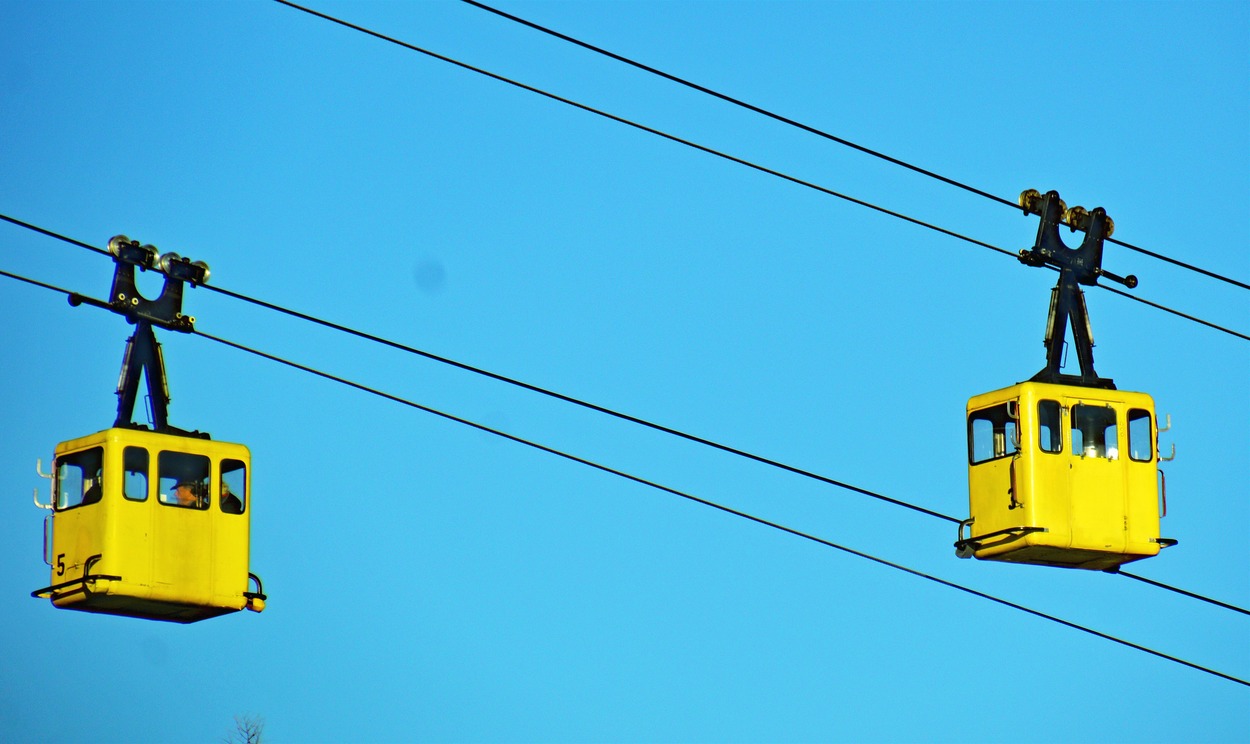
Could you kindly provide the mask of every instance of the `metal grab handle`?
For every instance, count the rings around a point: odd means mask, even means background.
[[[50,501],[46,504],[41,503],[38,499],[38,488],[36,487],[33,493],[33,501],[36,506],[43,509],[52,510],[55,499],[55,494],[50,487]],[[42,470],[42,460],[37,458],[36,467],[36,473],[41,477],[52,480],[53,474],[45,474]]]
[[[267,597],[263,592],[263,587],[259,576],[249,572],[248,576],[250,581],[255,581],[257,592],[246,591],[242,594],[247,600],[245,605],[246,609],[256,612],[262,612],[265,608]]]
[[[1159,461],[1164,462],[1174,460],[1176,455],[1176,448],[1175,443],[1171,443],[1171,454],[1167,457],[1162,456],[1161,451],[1161,446],[1156,435],[1156,449],[1159,453]],[[1172,424],[1170,414],[1166,414],[1166,426],[1157,429],[1157,435],[1170,431]]]
[[[1009,511],[1018,508],[1023,508],[1023,504],[1017,499],[1017,481],[1015,465],[1018,455],[1012,457],[1009,467],[1009,474],[1010,478],[1009,489],[1010,500],[1009,507]]]
[[[46,565],[52,567],[49,536],[50,530],[50,521],[53,515],[49,514],[45,516],[43,527],[43,559]]]
[[[102,554],[97,554],[88,558],[84,563],[83,575],[79,578],[56,584],[37,590],[31,593],[32,598],[42,598],[46,595],[50,600],[54,601],[80,592],[90,594],[92,590],[87,586],[88,582],[94,582],[100,580],[122,581],[122,577],[113,575],[96,574],[90,574],[90,568],[102,558]],[[79,587],[69,591],[59,591],[77,585]]]
[[[267,597],[263,592],[263,588],[260,577],[253,573],[249,572],[248,576],[250,581],[255,581],[257,590],[256,592],[244,592],[245,596],[254,596],[265,600]]]
[[[1160,515],[1161,518],[1167,516],[1167,501],[1166,476],[1164,471],[1160,468],[1157,471],[1160,477],[1161,514]]]
[[[1022,538],[1029,534],[1037,532],[1046,532],[1047,528],[1036,526],[1025,526],[1011,527],[973,537],[963,538],[962,531],[964,524],[971,524],[972,520],[960,523],[959,539],[955,544],[957,554],[968,549],[976,550],[981,548],[984,541],[990,538],[1002,536],[1008,536],[1013,540]]]
[[[964,538],[964,529],[966,525],[969,529],[974,521],[974,517],[960,522],[958,528],[958,538],[955,544],[957,558],[964,559],[968,559],[974,557],[974,550]]]

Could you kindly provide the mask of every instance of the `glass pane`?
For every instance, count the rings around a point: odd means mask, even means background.
[[[161,451],[158,460],[160,501],[165,504],[198,509],[206,509],[208,505],[208,488],[210,476],[210,461],[207,456],[192,454]]]
[[[1128,428],[1130,459],[1137,461],[1150,461],[1153,457],[1153,447],[1151,419],[1151,412],[1141,409],[1131,409],[1128,414]]]
[[[222,461],[220,508],[222,512],[233,514],[242,514],[245,510],[247,494],[246,489],[246,464],[240,460],[227,459]]]
[[[1004,404],[976,411],[969,415],[969,451],[970,463],[974,464],[1014,454],[1018,451],[1019,438],[1017,428],[1017,421],[1009,414],[1008,405]]]
[[[1114,408],[1078,404],[1072,407],[1072,442],[1073,454],[1084,457],[1114,459],[1118,457],[1118,432]]]
[[[146,500],[148,492],[148,477],[149,457],[147,449],[136,447],[126,447],[123,454],[124,482],[124,496],[128,499],[138,501]]]
[[[102,448],[97,447],[85,451],[66,455],[57,458],[56,474],[56,509],[65,509],[98,502],[102,496]]]
[[[1042,451],[1056,454],[1062,450],[1061,423],[1061,410],[1058,402],[1051,400],[1041,400],[1038,404],[1038,436],[1039,446]]]

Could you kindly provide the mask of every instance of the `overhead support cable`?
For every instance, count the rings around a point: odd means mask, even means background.
[[[1225,333],[1244,340],[1250,341],[1250,334],[1237,331],[1199,318],[1165,306],[1118,289],[1102,284],[1096,284],[1101,288],[1112,293],[1191,321]]]
[[[98,254],[107,256],[110,255],[108,251],[78,240],[46,229],[4,214],[0,214],[0,220],[5,221],[17,226],[27,229]]]
[[[200,285],[207,289],[270,310],[412,354],[501,382],[706,446],[823,483],[831,485],[953,523],[962,522],[958,518],[787,464],[586,401],[397,342],[213,285]],[[108,255],[107,251],[0,213],[1,219],[77,246]],[[1125,575],[1192,598],[1249,615],[1248,611],[1211,598],[1125,573]],[[1097,285],[1123,296],[1250,340],[1247,336],[1221,328],[1207,322],[1103,285]],[[9,277],[61,292],[66,291],[5,272],[0,272]]]
[[[226,290],[206,285],[207,288],[247,302],[412,354],[609,416],[798,475],[957,524],[960,519],[925,507],[890,497],[822,475],[644,419],[454,360],[328,321]]]
[[[1117,569],[1114,573],[1152,586],[1170,591],[1245,615],[1250,615],[1250,610],[1226,603],[1173,586],[1121,570]]]
[[[709,88],[560,32],[475,0],[461,0],[467,4],[572,44],[723,101],[885,161],[1015,209],[1018,205],[1015,200],[1010,200],[856,143],[825,131]],[[1107,241],[1154,258],[1248,290],[1249,284],[1137,246],[1108,236]]]
[[[502,82],[665,139],[816,191],[992,251],[1017,260],[1019,254],[971,237],[776,170],[616,115],[537,88],[372,30],[286,0],[273,0],[281,4],[381,40]],[[1207,321],[1201,321],[1163,306],[1121,293],[1156,308],[1183,317],[1189,318],[1209,327],[1249,341],[1250,336]]]
[[[798,475],[956,524],[960,519],[928,508],[890,497],[810,471],[625,413],[430,352],[285,307],[210,284],[203,284],[202,288],[272,311],[443,364],[641,426]],[[1,219],[75,245],[95,250],[92,246],[16,219],[0,214]]]
[[[982,190],[859,144],[806,124],[653,67],[581,40],[475,0],[461,0],[465,3],[596,53],[737,106],[877,158],[986,198],[1019,209],[1015,201],[1002,198]]]
[[[219,343],[314,375],[445,419],[508,440],[690,501],[825,546],[995,603],[1136,650],[1248,687],[1249,681],[1058,617],[840,544],[662,484],[496,429],[421,404],[332,374],[197,330],[195,334]]]
[[[321,318],[210,284],[200,285],[205,289],[276,312],[475,374],[673,436],[820,482],[831,485],[956,524],[962,522],[959,518],[922,506],[888,496],[826,476],[667,426],[510,377]],[[107,254],[85,243],[1,214],[0,218],[15,224],[72,244]],[[1132,299],[1137,299],[1131,295],[1116,292]]]
[[[27,284],[70,296],[74,294],[72,291],[20,275],[3,270],[0,270],[0,276],[4,276]]]
[[[1025,606],[834,542],[668,486],[481,424],[424,405],[272,354],[221,338],[197,329],[194,334],[236,349],[445,419],[559,457],[720,511],[908,574],[1095,636],[1250,688],[1249,681],[1180,658]]]
[[[949,236],[1015,258],[1017,254],[990,244],[831,189],[654,128],[555,94],[392,37],[286,0],[273,0],[281,4],[378,39],[430,57],[581,110],[758,171]]]
[[[921,512],[937,518],[959,522],[956,518],[838,481],[744,452],[623,414],[618,413],[557,393],[549,391],[466,365],[344,327],[285,309],[278,306],[225,291],[229,295],[284,313],[311,321],[398,349],[408,351],[501,381],[515,385],[646,426],[735,454],[797,474]],[[1218,600],[1122,571],[1110,572],[1115,573],[1164,589],[1246,615],[1250,615],[1250,611]],[[72,304],[87,304],[108,309],[107,304],[71,291],[5,271],[0,270],[0,275],[66,295]],[[262,356],[268,356],[223,340],[214,338],[228,345],[243,349]],[[289,366],[300,366],[293,363],[275,359]],[[51,236],[56,235],[47,231],[40,231]],[[430,409],[439,415],[446,416]],[[352,383],[344,383],[357,387]]]

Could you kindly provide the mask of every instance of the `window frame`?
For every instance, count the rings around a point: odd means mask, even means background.
[[[219,477],[216,496],[217,510],[222,513],[237,516],[247,513],[248,509],[248,502],[250,498],[247,479],[250,463],[244,460],[226,457],[221,459],[217,464]],[[240,501],[240,511],[226,511],[223,506],[224,496],[227,489]],[[233,473],[242,471],[242,480],[243,484],[242,493],[236,492],[233,486],[229,485],[226,477],[227,473]],[[231,467],[227,470],[227,464],[237,463],[237,467]]]
[[[1015,399],[968,412],[967,418],[968,458],[970,467],[1010,457],[1020,454],[1019,402]],[[989,442],[992,456],[977,459],[978,444],[985,435],[979,434],[974,422],[983,421],[990,423]],[[997,444],[1001,429],[1003,451],[999,454]],[[1016,416],[1011,415],[1012,406],[1016,408]],[[1001,413],[1001,416],[987,415],[992,413]]]
[[[1039,451],[1048,454],[1061,455],[1064,450],[1064,427],[1065,421],[1064,410],[1065,406],[1057,400],[1049,399],[1038,399],[1037,404],[1037,442]],[[1047,438],[1052,442],[1057,442],[1057,449],[1048,449],[1043,443],[1044,439],[1042,431],[1042,426],[1048,415],[1042,411],[1045,404],[1052,404],[1054,408],[1053,431]]]
[[[151,488],[151,452],[145,447],[134,445],[127,445],[123,448],[122,459],[122,494],[125,500],[135,503],[144,503],[149,499]],[[138,498],[132,497],[129,489],[130,473],[142,473],[144,486],[142,497]],[[129,469],[128,464],[128,458],[132,451],[141,452],[145,458],[142,471]]]
[[[157,468],[158,500],[162,505],[195,511],[207,511],[212,501],[212,482],[213,458],[201,453],[191,453],[172,450],[159,450],[157,458]],[[183,505],[178,502],[176,496],[176,484],[185,480],[197,480],[202,481],[203,492],[198,495],[197,503],[192,505]],[[197,459],[205,461],[202,476],[192,474],[200,472],[198,467],[190,466],[186,463],[171,462],[167,467],[166,460],[184,459],[189,460]],[[172,481],[169,494],[165,493],[165,481]],[[167,477],[166,471],[174,473]],[[170,500],[164,499],[167,494]]]
[[[1105,404],[1101,405],[1091,403],[1078,402],[1071,404],[1068,419],[1072,456],[1084,459],[1098,459],[1114,461],[1119,459],[1119,417],[1117,409],[1113,406]],[[1089,447],[1087,439],[1094,439],[1086,436],[1086,428],[1077,425],[1078,417],[1087,409],[1094,412],[1110,414],[1110,424],[1101,424],[1101,454],[1097,454],[1097,445],[1094,446],[1096,454],[1086,454]],[[1114,430],[1115,434],[1109,441],[1107,437],[1107,430]],[[1082,446],[1077,447],[1076,438],[1079,431]],[[1114,447],[1115,457],[1111,456]],[[1090,434],[1096,430],[1091,428]]]
[[[55,512],[62,512],[85,506],[89,506],[99,503],[103,500],[104,482],[104,450],[103,446],[98,445],[81,450],[60,455],[55,459],[53,471],[53,507]],[[79,484],[78,502],[71,504],[63,505],[61,495],[63,479],[62,470],[66,467],[77,467]],[[91,489],[85,486],[86,478],[83,466],[78,460],[86,458],[90,453],[94,453],[98,460],[99,482],[91,488],[99,488],[99,497],[92,501],[86,501],[85,497]]]
[[[1126,428],[1129,459],[1134,462],[1148,463],[1154,461],[1156,447],[1155,438],[1153,434],[1154,429],[1153,414],[1151,410],[1140,408],[1130,408],[1126,414]],[[1134,435],[1134,422],[1144,419],[1146,423],[1145,440],[1148,455],[1144,458],[1136,458],[1134,444],[1138,441]],[[1136,412],[1145,415],[1133,417]]]

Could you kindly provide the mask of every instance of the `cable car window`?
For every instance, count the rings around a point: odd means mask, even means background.
[[[124,495],[126,499],[137,501],[143,501],[147,499],[148,491],[148,480],[149,458],[148,452],[144,447],[131,447],[124,448],[123,457],[124,481]]]
[[[1131,459],[1137,461],[1150,461],[1153,457],[1153,439],[1151,435],[1151,412],[1141,409],[1130,409],[1128,413],[1128,442]]]
[[[969,450],[970,464],[976,464],[1014,454],[1018,451],[1019,438],[1016,419],[1009,414],[1008,404],[1003,404],[971,413],[968,420]]]
[[[56,477],[57,509],[61,510],[98,502],[102,496],[102,474],[103,452],[102,448],[96,447],[85,451],[64,455],[57,458]]]
[[[1110,407],[1077,404],[1072,407],[1071,427],[1072,431],[1072,444],[1073,454],[1089,458],[1104,458],[1113,460],[1118,458],[1118,431],[1114,409]]]
[[[245,511],[246,499],[246,464],[242,461],[231,459],[224,459],[221,464],[221,479],[220,508],[222,512],[233,514],[241,514]]]
[[[1058,401],[1048,400],[1039,400],[1038,405],[1038,440],[1040,449],[1045,452],[1052,453],[1062,452],[1061,419],[1061,409]]]
[[[208,509],[208,487],[210,476],[210,460],[207,456],[185,453],[161,451],[158,457],[160,500],[164,504],[197,509]]]

